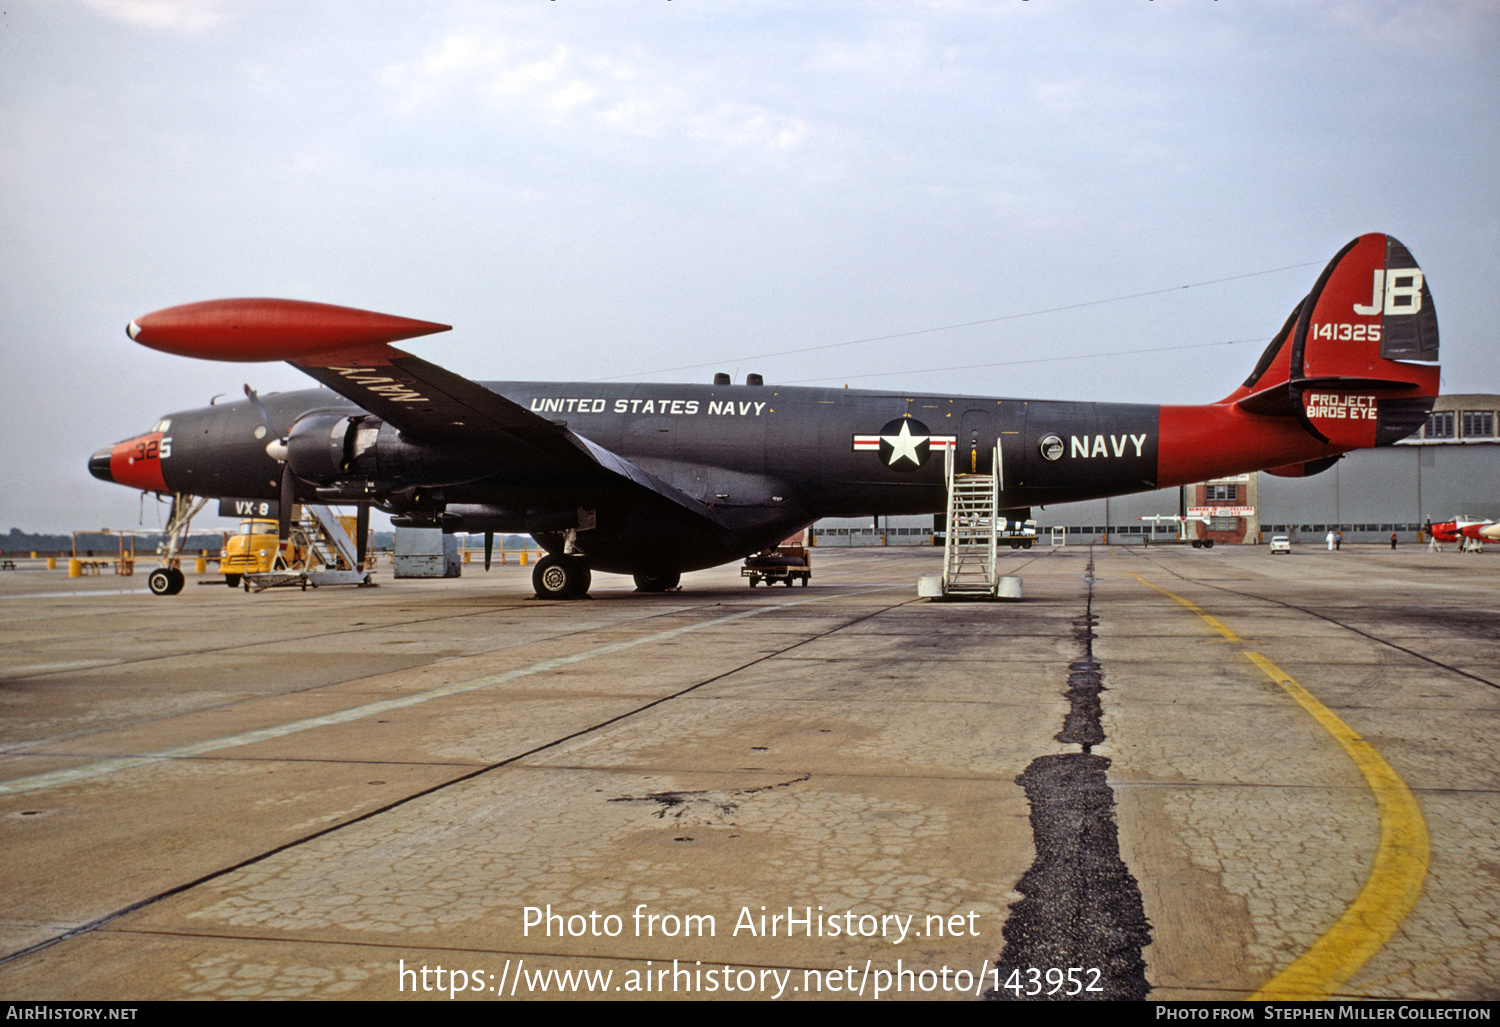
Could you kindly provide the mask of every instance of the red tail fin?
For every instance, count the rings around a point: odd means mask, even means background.
[[[1438,328],[1434,305],[1423,274],[1408,250],[1397,239],[1378,233],[1359,237],[1340,250],[1266,350],[1248,381],[1225,400],[1253,413],[1296,418],[1313,437],[1344,449],[1389,444],[1407,436],[1424,422],[1438,391]]]

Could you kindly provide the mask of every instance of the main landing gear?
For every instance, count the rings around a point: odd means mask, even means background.
[[[659,574],[650,574],[638,573],[633,576],[637,591],[641,592],[654,593],[664,592],[677,587],[680,582],[681,576],[679,572],[666,572]]]
[[[560,600],[583,598],[591,585],[591,571],[584,559],[577,556],[553,554],[543,557],[538,561],[532,575],[533,589],[539,599]],[[660,593],[676,588],[681,580],[681,572],[664,572],[655,574],[640,573],[633,575],[637,592]]]
[[[591,573],[587,564],[579,557],[564,555],[547,555],[538,561],[532,575],[534,591],[539,599],[562,600],[580,598],[586,594],[591,584]]]

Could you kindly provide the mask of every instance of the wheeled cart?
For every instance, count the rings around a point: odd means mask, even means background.
[[[789,587],[799,580],[804,587],[810,578],[810,554],[805,546],[798,545],[790,546],[785,545],[771,548],[746,558],[741,570],[742,576],[748,578],[750,586],[754,587],[763,581],[770,585],[780,582]]]

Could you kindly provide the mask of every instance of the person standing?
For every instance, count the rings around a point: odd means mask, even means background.
[[[1338,530],[1335,534],[1335,550],[1341,550],[1342,536],[1342,531]]]
[[[1393,551],[1397,549],[1397,533],[1393,531],[1390,536],[1390,546]]]
[[[1326,543],[1328,551],[1334,551],[1335,547],[1335,536],[1334,531],[1330,529],[1326,535]]]

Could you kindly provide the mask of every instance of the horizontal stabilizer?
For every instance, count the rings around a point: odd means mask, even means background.
[[[1255,392],[1236,401],[1237,405],[1248,412],[1270,416],[1297,417],[1304,409],[1300,396],[1309,390],[1395,392],[1421,388],[1421,382],[1386,379],[1329,377],[1313,379],[1309,378],[1280,384]]]
[[[1323,472],[1334,466],[1343,457],[1339,456],[1330,457],[1267,469],[1265,473],[1280,477],[1295,478],[1309,477]]]

